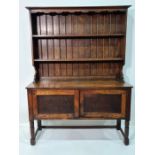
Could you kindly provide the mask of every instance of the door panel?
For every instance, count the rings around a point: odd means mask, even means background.
[[[117,95],[105,94],[86,94],[84,98],[83,104],[85,111],[90,112],[107,112],[111,113],[109,112],[121,113],[121,95]]]
[[[78,111],[79,103],[79,93],[78,91],[70,90],[37,90],[35,91],[34,100],[34,113],[36,118],[49,119],[47,118],[60,119],[58,118],[64,119],[71,118],[75,118],[79,116],[79,109]]]
[[[80,96],[80,115],[83,117],[95,117],[120,118],[125,117],[125,112],[126,96],[125,91],[121,90],[91,90],[87,91],[81,91]]]
[[[53,114],[74,113],[74,95],[40,95],[42,96],[37,96],[38,108],[38,113],[51,114]]]

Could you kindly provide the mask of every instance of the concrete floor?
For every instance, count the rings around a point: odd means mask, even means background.
[[[134,140],[134,127],[130,127],[130,145],[126,147],[123,143],[123,138],[119,131],[118,131],[114,129],[44,129],[40,132],[39,132],[36,140],[36,144],[35,146],[31,146],[29,142],[29,126],[28,124],[20,125],[20,155],[88,155],[115,155],[113,154],[122,155],[134,155],[134,149],[135,145]]]

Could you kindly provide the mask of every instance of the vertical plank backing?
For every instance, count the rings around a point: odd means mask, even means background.
[[[89,15],[85,15],[85,21],[84,19],[85,23],[85,30],[84,30],[86,34],[91,34],[92,29],[91,22],[91,16]],[[84,50],[85,54],[85,58],[90,58],[91,52],[90,54],[91,50],[90,52],[90,45],[91,41],[89,38],[84,40],[85,52]]]
[[[78,55],[79,48],[78,50],[79,44],[78,39],[73,39],[72,41],[73,51],[72,49],[73,55],[73,59],[77,59],[79,54]],[[74,35],[78,34],[77,19],[77,15],[72,15],[72,34],[76,34]],[[79,74],[79,63],[73,63],[73,76],[78,76]]]
[[[101,34],[105,34],[106,30],[105,32],[105,26],[106,28],[105,24],[106,26],[105,19],[105,14],[102,14],[101,18],[101,22],[102,30]]]
[[[97,15],[95,14],[93,15],[92,16],[92,34],[97,34]]]
[[[39,75],[45,77],[67,77],[65,76],[74,77],[81,77],[90,76],[94,77],[99,76],[120,76],[123,64],[119,61],[115,62],[110,61],[104,62],[105,61],[96,62],[98,61],[90,62],[85,62],[81,61],[77,62],[80,59],[96,59],[94,60],[105,58],[124,58],[125,54],[125,37],[114,37],[92,38],[89,37],[85,38],[75,38],[57,38],[53,39],[47,38],[33,39],[34,47],[34,59],[53,60],[57,60],[57,62],[35,62],[35,64],[39,66]],[[36,14],[35,16],[36,22],[34,28],[34,34],[43,35],[84,35],[109,34],[126,33],[126,14],[117,12],[113,13],[103,12],[102,13],[80,14],[73,14],[75,13],[67,14]],[[72,60],[76,59],[76,62],[63,62],[59,61],[60,60]]]
[[[104,54],[105,58],[108,58],[109,49],[108,44],[109,46],[109,39],[105,38],[107,39],[104,39]]]
[[[66,42],[66,59],[72,60],[71,59],[73,58],[73,54],[72,51],[73,53],[72,48],[72,40],[71,39],[67,39]],[[66,25],[65,23],[66,27],[66,36],[68,34],[72,34],[72,29],[71,25],[72,27],[71,15],[67,15],[66,18]],[[73,75],[72,72],[72,67],[73,67],[72,63],[67,63],[66,66],[67,76],[72,76]]]
[[[54,25],[53,16],[52,15],[48,15],[47,18],[48,27],[47,25],[48,31],[48,35],[54,35]],[[53,39],[49,39],[48,44],[48,50],[49,58],[50,60],[55,59],[54,48],[54,40]],[[56,64],[52,63],[47,64],[49,65],[49,77],[53,77],[55,74],[55,65]]]
[[[122,32],[124,35],[126,31],[127,21],[127,12],[124,14],[122,14],[122,18],[121,22],[123,23],[121,23],[122,27]],[[126,41],[126,37],[122,37],[124,38],[121,38],[121,54],[123,59],[125,60],[125,53]],[[124,62],[125,64],[125,61]]]
[[[105,21],[104,19],[105,23],[105,34],[109,34],[110,32],[110,15],[109,14],[105,14]]]
[[[85,30],[85,15],[84,15],[80,14],[82,15],[77,16],[77,20],[78,26],[77,24],[78,30],[78,34],[82,34],[81,35],[85,33],[86,33]]]
[[[49,15],[47,15],[47,35],[53,35],[54,34],[53,29],[53,16]],[[53,39],[49,39],[48,41],[47,39],[48,45],[48,59],[50,59],[50,60],[54,58],[54,54],[52,53],[54,53],[53,44]]]
[[[73,58],[76,58],[74,59],[78,58],[78,54],[79,56],[78,52],[78,48],[79,44],[78,39],[74,39],[72,40],[73,46]],[[77,15],[73,15],[72,22],[72,34],[76,34],[74,35],[78,34],[77,20]]]
[[[40,39],[38,39],[38,57],[40,59],[42,59],[42,43]],[[40,35],[41,35],[41,21],[40,16],[35,17],[37,18],[37,34]],[[39,66],[39,75],[41,76],[43,73],[43,67],[41,63]],[[35,51],[36,49],[34,49],[34,53]],[[37,52],[37,51],[36,51],[36,52]]]
[[[78,26],[79,34],[85,34],[86,32],[85,31],[86,27],[85,29],[86,25],[85,15],[80,15],[80,17],[79,15],[77,20]],[[85,40],[84,39],[80,39],[78,40],[79,44],[79,56],[78,54],[79,58],[84,58],[85,56],[85,50],[84,52],[85,44]]]
[[[103,39],[97,39],[97,58],[100,58],[100,60],[103,56]]]
[[[55,63],[50,63],[49,66],[49,77],[54,77],[55,75]]]
[[[40,17],[41,23],[41,27],[40,25],[41,29],[41,35],[47,35],[47,22],[46,15],[41,15]],[[48,59],[48,47],[47,40],[46,39],[42,39],[41,41],[42,47],[42,59]],[[46,76],[48,76],[48,64],[46,63],[45,62],[42,66],[43,71],[43,75]]]
[[[60,33],[60,19],[59,15],[54,15],[53,18],[54,33],[54,35],[59,35]],[[61,56],[60,55],[60,43],[59,39],[54,39],[54,53],[55,59],[58,59],[59,60]],[[55,76],[60,76],[60,64],[59,63],[55,63],[54,66],[55,70],[54,68],[55,72]]]
[[[57,15],[53,16],[53,21],[54,25],[53,23],[54,29],[54,35],[58,35],[60,33],[59,29],[60,29],[59,21],[59,17],[60,16]],[[55,59],[60,59],[60,52],[59,39],[54,39],[54,53]]]
[[[79,63],[73,63],[73,69],[72,67],[73,71],[72,69],[73,75],[74,76],[78,76],[79,74],[79,65],[78,67]]]

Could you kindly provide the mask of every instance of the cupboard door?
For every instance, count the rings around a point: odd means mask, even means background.
[[[79,98],[78,91],[70,90],[36,90],[34,96],[34,104],[33,109],[34,107],[34,114],[36,118],[45,119],[51,119],[49,118],[57,119],[61,118],[62,119],[75,118],[79,116],[79,104],[78,102]]]
[[[80,115],[83,117],[92,117],[97,118],[101,117],[108,118],[123,118],[125,117],[126,99],[126,92],[123,90],[86,90],[88,91],[84,90],[80,92]]]

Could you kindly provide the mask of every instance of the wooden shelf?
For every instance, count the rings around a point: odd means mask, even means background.
[[[34,59],[34,62],[97,62],[112,61],[123,61],[123,58],[106,58],[102,59],[96,58],[91,58],[85,59],[87,58],[83,59],[79,58],[81,59],[50,59],[52,60],[46,59]]]
[[[112,37],[122,37],[126,35],[122,33],[118,34],[94,34],[80,35],[69,34],[61,35],[32,35],[33,38],[40,39],[45,39],[60,38],[97,38]]]

